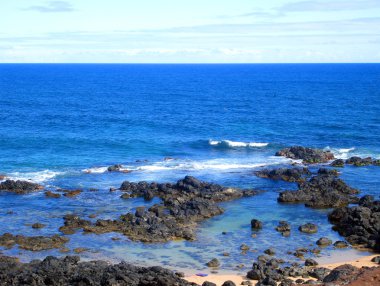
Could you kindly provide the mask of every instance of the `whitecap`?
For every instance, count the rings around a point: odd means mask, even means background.
[[[84,173],[97,173],[97,174],[101,173],[105,173],[108,169],[108,167],[94,167],[90,168],[84,169],[81,171]]]
[[[332,152],[336,158],[341,159],[346,159],[350,157],[352,155],[348,154],[355,150],[355,147],[347,148],[332,148],[328,146],[324,149],[324,150]]]
[[[50,180],[59,175],[61,175],[65,172],[54,171],[50,170],[42,170],[44,171],[28,172],[23,173],[21,172],[16,172],[10,173],[7,177],[7,179],[14,180],[20,180],[29,181],[37,183],[41,183]]]
[[[209,140],[209,145],[214,146],[221,146],[234,148],[239,147],[249,147],[254,148],[261,147],[265,147],[269,145],[269,143],[263,142],[243,142],[227,140],[223,140],[219,141],[215,140]]]

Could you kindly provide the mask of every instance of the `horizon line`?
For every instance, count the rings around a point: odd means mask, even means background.
[[[273,64],[271,65],[294,64],[318,64],[316,65],[323,64],[380,64],[380,60],[379,62],[278,62],[274,63],[270,62],[253,63],[247,62],[248,63],[232,62],[209,62],[211,63],[205,62],[196,62],[192,63],[182,62],[165,62],[161,63],[157,62],[137,63],[131,62],[8,62],[0,62],[0,65],[15,64],[13,65],[29,64],[27,65],[39,64],[43,65],[44,64],[48,65],[59,64],[72,64],[72,65],[76,64],[80,65],[85,64],[94,64],[117,65],[266,65]]]

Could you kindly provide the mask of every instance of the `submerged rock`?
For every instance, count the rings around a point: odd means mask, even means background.
[[[281,233],[285,236],[289,236],[290,235],[291,227],[289,223],[285,221],[280,221],[277,227],[276,226],[276,231],[280,232]]]
[[[332,240],[328,238],[324,237],[323,237],[319,239],[318,240],[316,243],[318,245],[322,247],[324,247],[328,246],[332,244]]]
[[[0,285],[36,285],[40,286],[55,285],[86,285],[101,286],[105,285],[136,286],[161,286],[165,285],[170,286],[190,286],[195,284],[186,281],[177,276],[174,272],[157,266],[151,267],[142,267],[136,266],[123,262],[113,265],[103,261],[98,261],[80,262],[79,256],[67,256],[63,258],[56,258],[48,255],[43,261],[35,260],[29,263],[21,263],[13,258],[7,257],[1,257],[0,262]]]
[[[195,239],[194,231],[197,223],[214,216],[222,214],[225,211],[216,203],[228,201],[246,196],[252,196],[258,192],[251,190],[243,190],[223,187],[219,185],[200,181],[193,177],[188,176],[174,184],[164,183],[164,184],[141,182],[135,183],[126,181],[122,183],[120,190],[124,192],[125,198],[142,197],[146,199],[151,199],[154,197],[158,197],[162,199],[162,204],[155,204],[149,208],[141,207],[136,208],[136,211],[125,214],[114,220],[98,220],[94,223],[79,218],[75,220],[65,218],[65,225],[59,229],[65,233],[72,233],[78,229],[82,229],[86,233],[95,233],[99,234],[111,232],[120,232],[132,239],[144,242],[165,242],[170,240],[181,239],[191,240]]]
[[[333,229],[338,231],[340,235],[344,236],[352,245],[363,245],[366,247],[379,251],[380,249],[380,201],[374,201],[373,197],[369,196],[365,196],[360,199],[358,206],[339,208],[335,209],[332,213],[329,214],[329,221],[335,225]]]
[[[12,192],[18,194],[25,194],[39,190],[43,189],[43,186],[42,186],[38,184],[27,181],[23,181],[19,180],[16,181],[12,180],[7,180],[5,181],[0,183],[0,190],[3,191]]]
[[[311,234],[318,232],[318,228],[317,225],[316,225],[312,223],[307,223],[303,225],[302,224],[299,228],[299,231],[306,233]]]
[[[13,235],[9,233],[6,233],[0,236],[0,245],[7,248],[10,248],[16,245],[18,245],[19,248],[32,251],[38,251],[52,249],[56,248],[60,248],[70,240],[68,238],[56,235],[50,237],[40,236],[31,236],[31,237],[20,235]]]
[[[278,198],[278,202],[295,203],[305,203],[306,206],[316,208],[326,208],[346,206],[350,203],[357,203],[358,199],[355,195],[359,193],[359,191],[350,187],[343,181],[334,175],[328,174],[319,174],[314,176],[307,182],[299,184],[299,189],[296,191],[287,191],[281,192]]]
[[[61,194],[50,192],[52,191],[47,191],[46,193],[45,191],[45,196],[51,198],[60,198],[61,196]]]
[[[290,182],[300,182],[305,180],[305,177],[311,174],[308,168],[278,168],[276,169],[265,169],[258,171],[255,172],[255,175],[262,178],[268,178],[274,180],[282,180]]]
[[[63,196],[71,198],[72,197],[78,196],[82,191],[80,190],[63,190],[64,193]]]
[[[206,263],[206,264],[208,267],[212,267],[215,268],[220,266],[220,263],[218,259],[214,258],[213,259]]]
[[[308,148],[300,146],[293,146],[291,147],[282,149],[275,154],[277,156],[283,156],[292,159],[302,159],[304,163],[310,164],[317,163],[326,163],[329,161],[334,159],[334,155],[330,151],[326,151],[319,149]]]

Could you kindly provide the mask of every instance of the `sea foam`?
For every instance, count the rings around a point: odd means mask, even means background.
[[[215,140],[209,140],[209,145],[214,146],[218,146],[234,148],[239,147],[247,148],[248,147],[254,148],[261,147],[265,147],[269,145],[269,143],[253,142],[243,142],[227,140],[223,140],[219,141]]]
[[[42,170],[44,171],[30,172],[24,172],[26,173],[18,172],[9,173],[9,174],[6,179],[15,180],[20,180],[29,181],[37,183],[42,183],[44,182],[52,179],[59,175],[62,175],[64,172],[48,170]]]

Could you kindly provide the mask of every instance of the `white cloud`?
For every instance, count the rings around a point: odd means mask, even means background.
[[[45,13],[49,13],[66,12],[70,12],[74,11],[74,9],[70,2],[64,1],[51,1],[45,3],[47,4],[43,5],[35,5],[27,7],[21,10],[28,11],[35,11]]]

